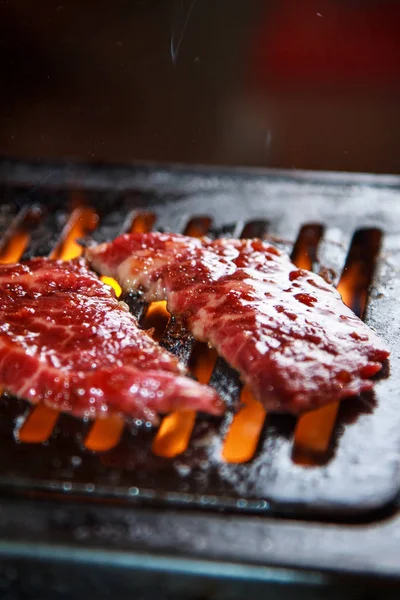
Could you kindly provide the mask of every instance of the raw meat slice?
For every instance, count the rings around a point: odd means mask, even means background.
[[[214,241],[170,234],[146,233],[122,235],[113,242],[88,249],[87,256],[92,266],[99,272],[116,278],[124,290],[141,290],[147,301],[166,299],[171,313],[183,319],[196,338],[210,343],[240,373],[243,380],[269,411],[297,413],[372,389],[373,383],[369,378],[380,370],[389,353],[383,341],[343,303],[338,292],[317,275],[295,267],[288,257],[270,244],[256,239],[250,240],[221,239]]]
[[[56,408],[79,416],[100,417],[116,412],[127,416],[154,421],[157,414],[179,409],[193,409],[213,413],[223,412],[223,406],[215,391],[185,376],[184,369],[174,356],[159,346],[147,333],[140,329],[124,303],[118,302],[112,289],[101,282],[95,274],[87,269],[86,262],[82,259],[66,262],[41,258],[20,264],[0,266],[0,385],[10,392],[33,403],[42,402]]]

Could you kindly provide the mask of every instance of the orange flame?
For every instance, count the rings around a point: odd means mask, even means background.
[[[302,254],[296,262],[296,266],[300,269],[311,270],[312,266],[311,259],[308,254]]]
[[[153,441],[152,450],[155,455],[170,458],[174,457],[184,452],[188,445],[194,425],[196,416],[195,411],[188,411],[176,412],[172,413],[164,418],[156,435]]]
[[[154,213],[148,212],[142,212],[137,214],[133,220],[130,230],[130,233],[146,233],[152,230],[156,219]]]
[[[82,253],[83,249],[77,240],[83,238],[95,228],[98,221],[98,217],[94,210],[88,207],[82,206],[74,209],[70,216],[62,234],[60,242],[51,254],[51,259],[57,259],[68,260],[79,257]]]
[[[248,388],[245,386],[242,391],[240,400],[244,405],[234,417],[224,442],[222,456],[227,463],[243,463],[251,460],[256,450],[266,416],[266,411],[262,405],[256,400]]]
[[[211,225],[211,219],[208,217],[196,217],[191,219],[187,225],[185,231],[185,235],[193,237],[201,237],[206,235]]]
[[[106,418],[96,420],[92,426],[85,440],[85,447],[90,450],[95,451],[106,451],[115,447],[118,443],[122,435],[125,423],[123,418],[119,415],[116,414]]]
[[[20,441],[26,443],[41,443],[47,440],[51,434],[57,421],[59,415],[58,411],[43,404],[38,404],[33,409],[23,424],[18,435]]]
[[[146,314],[143,321],[143,327],[146,329],[153,329],[152,337],[155,341],[159,341],[161,338],[170,319],[170,314],[167,309],[167,305],[166,301],[160,301],[151,303],[147,310]]]
[[[110,277],[106,276],[102,276],[101,278],[102,282],[109,286],[113,288],[117,298],[121,297],[122,292],[122,288],[121,287],[116,280]]]
[[[300,417],[297,424],[295,433],[293,455],[293,459],[297,464],[308,465],[316,465],[325,456],[328,451],[340,404],[339,402],[335,402],[309,412]]]
[[[28,232],[23,230],[17,230],[7,243],[3,250],[0,254],[0,264],[14,263],[19,261],[29,241],[30,237]]]

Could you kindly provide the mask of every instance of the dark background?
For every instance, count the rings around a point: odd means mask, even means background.
[[[143,160],[400,173],[400,3],[395,0],[268,0],[202,0],[58,1],[42,0],[38,2],[0,0],[0,155],[42,159],[69,159],[121,162]]]

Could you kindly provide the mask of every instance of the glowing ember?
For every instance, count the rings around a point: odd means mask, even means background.
[[[113,416],[103,419],[96,420],[85,440],[85,445],[87,449],[94,451],[106,451],[116,446],[120,440],[125,424],[123,419],[118,415],[113,415]]]
[[[232,463],[243,463],[251,460],[256,450],[266,416],[266,412],[262,405],[256,400],[247,387],[244,387],[241,395],[241,402],[244,406],[234,417],[231,426],[225,439],[222,454],[223,459],[227,462]]]
[[[155,455],[171,458],[184,452],[188,446],[196,417],[195,411],[188,411],[184,412],[176,412],[171,414],[164,418],[153,442],[152,450]]]
[[[29,415],[19,431],[19,440],[25,443],[41,443],[47,440],[51,434],[59,416],[59,412],[42,404],[38,404]]]
[[[324,457],[328,451],[340,404],[336,402],[305,414],[299,420],[296,429],[294,443],[293,459],[297,464],[310,465],[318,463],[319,457]]]
[[[135,216],[132,223],[130,230],[131,233],[143,233],[151,231],[154,225],[156,219],[154,214],[149,212],[142,212]]]

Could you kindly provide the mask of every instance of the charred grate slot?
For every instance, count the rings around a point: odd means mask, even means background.
[[[60,238],[62,231],[66,225],[67,215],[64,211],[58,211],[44,214],[37,226],[31,232],[29,242],[20,260],[29,260],[33,257],[50,255],[53,249],[55,249]]]
[[[20,258],[29,242],[32,228],[39,217],[40,211],[39,207],[29,206],[24,206],[16,215],[9,225],[0,241],[0,263],[8,263],[17,262]]]
[[[0,406],[0,487],[25,492],[36,490],[68,494],[205,507],[330,517],[366,513],[391,502],[397,492],[397,460],[392,459],[399,444],[399,421],[395,390],[398,360],[394,354],[389,372],[377,383],[375,396],[345,403],[318,417],[317,411],[297,419],[266,413],[242,385],[235,371],[202,344],[195,343],[191,335],[167,312],[164,304],[146,306],[138,296],[122,296],[143,327],[154,328],[157,339],[186,363],[194,376],[215,386],[232,408],[223,419],[184,413],[167,414],[158,431],[144,423],[125,424],[119,417],[88,423],[41,407],[33,409],[24,402],[4,397]],[[352,190],[353,197],[344,211],[337,208],[338,188],[328,181],[322,186],[311,180],[304,184],[287,179],[244,177],[238,195],[237,185],[226,176],[172,173],[158,178],[150,171],[137,179],[133,169],[131,184],[120,185],[118,193],[104,187],[104,171],[99,189],[94,189],[92,172],[88,191],[84,177],[79,178],[81,191],[76,192],[72,184],[51,189],[44,187],[30,194],[31,182],[22,182],[7,191],[7,198],[17,198],[9,207],[0,209],[0,225],[4,231],[0,244],[4,260],[26,258],[43,253],[61,258],[79,256],[83,244],[100,243],[128,231],[181,231],[189,235],[267,237],[290,252],[296,265],[323,272],[338,286],[344,298],[351,297],[351,306],[390,341],[393,348],[398,342],[397,329],[391,325],[399,319],[398,299],[400,286],[388,256],[400,256],[396,193],[386,190],[385,200],[379,204],[379,192],[365,183]],[[309,419],[318,424],[319,431],[325,430],[323,445],[313,437]],[[366,208],[362,194],[375,193],[376,201]],[[207,190],[199,212],[198,189]],[[108,281],[119,294],[118,285]],[[383,257],[378,256],[381,242]]]
[[[83,239],[91,233],[96,228],[98,217],[94,210],[90,207],[82,206],[74,209],[71,213],[66,224],[61,233],[59,241],[49,255],[55,259],[67,260],[79,257],[82,252],[82,247],[78,241]]]
[[[145,233],[151,231],[156,221],[156,215],[151,212],[140,212],[134,216],[131,227],[129,229],[130,232]]]
[[[294,246],[291,256],[292,260],[296,266],[309,270],[314,270],[315,265],[317,258],[317,249],[323,234],[324,229],[322,225],[318,224],[312,224],[308,225],[303,225],[300,231]]]
[[[130,218],[126,219],[122,229],[117,229],[117,235],[124,233],[134,232],[141,233],[151,231],[156,221],[156,216],[154,213],[148,212],[135,212],[130,215]],[[133,293],[123,293],[121,298],[128,306],[131,312],[138,320],[141,323],[144,317],[148,307],[139,294]],[[112,236],[107,238],[110,239],[117,236]]]
[[[268,221],[264,219],[256,219],[258,220],[253,220],[246,223],[241,233],[240,237],[245,238],[259,238],[263,239],[266,235],[268,233],[269,225]]]
[[[382,232],[377,229],[362,229],[355,232],[341,277],[338,285],[338,289],[342,296],[343,300],[353,311],[357,316],[362,317],[367,303],[367,299],[373,279],[377,258],[379,254],[382,238]]]
[[[160,340],[160,344],[165,348],[177,356],[186,367],[189,363],[194,346],[194,339],[190,332],[178,321],[172,316],[171,316],[168,323],[168,327],[164,332]]]
[[[128,306],[132,314],[137,318],[139,322],[141,322],[145,313],[147,306],[145,302],[141,298],[138,294],[132,293],[122,293],[121,300],[125,302]]]

